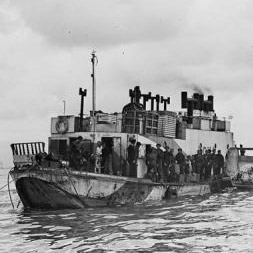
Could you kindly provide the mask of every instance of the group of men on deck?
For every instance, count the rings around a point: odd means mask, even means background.
[[[198,175],[201,181],[207,181],[211,179],[211,175],[218,177],[224,172],[224,158],[219,149],[216,154],[216,149],[204,149],[206,150],[199,149],[195,155],[185,155],[180,147],[177,153],[178,154],[174,155],[174,150],[165,145],[163,149],[159,143],[156,147],[152,147],[148,150],[147,150],[142,162],[146,164],[147,172],[144,177],[155,182],[178,182],[180,179],[180,175]],[[97,173],[114,174],[112,166],[112,150],[109,150],[104,143],[97,141],[93,167]],[[128,176],[136,178],[137,174],[138,166],[142,166],[139,160],[139,155],[141,144],[134,139],[130,139],[128,148],[127,149],[127,171],[119,174],[120,175]],[[82,137],[78,137],[76,141],[72,144],[71,151],[71,157],[75,168],[81,170],[92,156],[83,150],[83,142]]]
[[[185,156],[181,148],[179,148],[177,153],[178,154],[174,155],[174,150],[169,148],[166,144],[164,148],[166,150],[163,151],[160,144],[157,144],[155,149],[153,146],[150,151],[146,153],[145,162],[146,162],[147,170],[145,177],[153,181],[158,182],[178,182],[181,175],[189,175],[195,174],[199,175],[199,179],[202,181],[206,181],[211,179],[211,175],[218,177],[224,172],[224,158],[219,149],[216,154],[216,149],[208,149],[203,153],[203,149],[199,149],[195,155],[191,156]],[[128,162],[130,170],[130,177],[136,177],[136,173],[138,166],[137,159],[138,161],[138,151],[141,144],[139,143],[135,144],[135,140],[130,140],[130,143],[128,147]]]
[[[100,141],[97,142],[96,147],[94,154],[91,154],[90,146],[87,150],[87,144],[88,143],[83,140],[82,136],[79,136],[72,144],[70,148],[70,159],[74,168],[78,170],[80,170],[84,169],[92,172],[109,174],[113,175],[112,164],[112,151],[110,148]]]

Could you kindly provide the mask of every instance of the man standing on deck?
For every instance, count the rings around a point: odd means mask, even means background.
[[[103,149],[101,141],[99,141],[97,142],[96,153],[95,169],[96,174],[97,173],[101,173],[102,161],[102,147]]]
[[[103,142],[102,145],[102,158],[103,164],[102,162],[103,166],[102,165],[103,170],[102,173],[108,174],[112,175],[113,174],[111,166],[110,157],[111,159],[111,149],[107,146],[105,142]]]
[[[152,147],[150,152],[148,153],[147,157],[146,162],[148,169],[147,178],[151,179],[152,181],[157,182],[157,178],[156,173],[157,175],[156,166],[156,159],[157,155],[156,148]]]
[[[164,182],[164,178],[163,165],[163,152],[161,148],[161,145],[159,143],[156,145],[157,151],[156,161],[157,167],[158,177],[160,178],[161,182]]]
[[[240,144],[240,154],[241,156],[245,156],[245,149],[244,149],[242,144]]]
[[[207,152],[206,153],[204,157],[205,169],[205,180],[209,180],[211,177],[212,162],[212,158],[211,155],[212,157],[211,150],[209,149],[205,151]]]
[[[80,170],[82,165],[81,159],[82,161],[82,155],[81,144],[83,139],[82,136],[79,136],[72,144],[70,150],[70,159],[73,164],[74,168],[78,170]]]
[[[170,153],[169,148],[166,144],[165,149],[163,156],[163,163],[164,181],[165,183],[169,180],[168,179],[170,173],[169,171],[170,161]]]
[[[136,178],[138,175],[138,177],[142,174],[142,170],[144,166],[143,163],[143,159],[141,157],[141,153],[140,149],[141,147],[141,143],[139,142],[137,142],[135,146],[135,154],[136,158],[135,156],[136,172]]]
[[[200,180],[204,180],[204,169],[205,171],[204,162],[204,158],[202,154],[202,150],[200,150],[202,149],[198,150],[196,155],[194,155],[194,162],[195,172],[199,175],[200,179]]]
[[[182,149],[180,148],[179,147],[177,155],[175,156],[175,160],[180,167],[180,174],[184,174],[185,162],[185,157],[183,153],[182,154]]]
[[[224,166],[224,158],[222,154],[221,155],[221,150],[218,150],[218,153],[215,158],[215,174],[216,176],[220,176],[221,172],[223,172]]]
[[[130,173],[129,173],[130,175],[128,176],[133,177],[137,177],[136,160],[136,153],[135,144],[136,140],[134,139],[130,139],[130,143],[127,149],[128,155],[127,159],[129,164]]]

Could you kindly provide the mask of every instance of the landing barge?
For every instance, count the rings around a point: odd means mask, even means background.
[[[202,195],[220,191],[231,184],[230,179],[221,175],[214,177],[212,172],[208,179],[202,178],[197,170],[172,171],[168,166],[164,174],[159,170],[157,160],[154,168],[148,162],[149,154],[160,145],[162,153],[166,148],[171,151],[181,149],[184,156],[196,154],[197,150],[218,149],[225,155],[227,148],[233,146],[233,135],[230,131],[230,122],[218,119],[213,109],[214,98],[210,95],[206,101],[204,95],[199,93],[194,93],[192,97],[188,97],[187,92],[182,92],[182,111],[178,112],[169,111],[167,107],[170,103],[170,97],[157,95],[153,96],[150,92],[143,94],[137,85],[133,90],[129,90],[130,102],[124,106],[121,112],[110,114],[95,110],[95,104],[93,95],[93,108],[90,117],[83,117],[83,101],[87,91],[80,88],[79,93],[81,97],[81,110],[79,116],[69,115],[62,115],[51,119],[51,135],[48,141],[48,152],[45,152],[45,144],[41,142],[23,143],[15,143],[11,144],[14,166],[10,173],[15,183],[18,194],[25,208],[59,209],[66,208],[79,208],[124,205],[131,205],[183,196]],[[135,154],[134,160],[135,176],[131,175],[129,158],[130,154],[128,148],[133,139],[139,144],[138,150]],[[79,146],[81,151],[77,153],[72,149],[80,138]],[[94,64],[95,54],[92,54],[93,72],[92,76],[94,85]],[[104,150],[106,154],[102,153],[101,143]],[[152,172],[155,177],[147,176]],[[175,178],[171,179],[170,174],[174,174]],[[100,157],[106,156],[105,161]]]
[[[22,167],[14,167],[10,173],[15,182],[16,188],[20,198],[25,208],[56,209],[94,207],[124,205],[133,205],[151,201],[155,201],[177,197],[190,196],[195,196],[208,194],[220,191],[226,187],[230,187],[230,178],[225,177],[205,182],[197,182],[194,178],[192,182],[188,181],[183,182],[167,183],[153,182],[149,179],[141,178],[133,178],[125,176],[110,175],[76,170],[70,167],[66,167],[59,162],[51,161],[49,165],[39,165],[34,159],[33,163],[23,165]],[[23,143],[14,145],[26,146],[39,145],[39,143]]]

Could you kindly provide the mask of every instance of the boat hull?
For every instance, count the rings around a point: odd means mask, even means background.
[[[10,172],[11,175],[15,182],[17,191],[24,206],[32,208],[51,208],[55,209],[68,208],[78,208],[104,206],[121,205],[141,203],[151,200],[159,200],[163,199],[168,189],[168,185],[154,183],[149,180],[108,175],[68,170],[64,169],[43,168],[33,167],[35,168],[19,169]]]
[[[45,181],[40,179],[34,178],[23,177],[16,181],[16,188],[21,200],[25,207],[33,208],[50,209],[59,209],[76,208],[80,208],[84,206],[78,197],[65,191],[57,186],[56,184]]]
[[[232,181],[233,188],[234,187],[238,188],[236,189],[245,190],[253,190],[253,183],[245,182],[240,182]]]
[[[25,208],[55,209],[78,208],[97,207],[121,205],[133,205],[153,201],[158,201],[176,196],[177,197],[193,195],[203,195],[222,190],[229,185],[223,180],[209,182],[198,184],[199,183],[176,184],[165,184],[152,182],[151,180],[101,174],[85,172],[75,171],[65,168],[66,169],[44,168],[35,166],[21,169],[13,169],[10,173],[15,182],[17,191]]]

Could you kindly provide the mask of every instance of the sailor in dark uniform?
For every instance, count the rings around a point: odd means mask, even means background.
[[[222,154],[221,155],[221,150],[218,150],[218,153],[215,158],[215,175],[219,176],[223,170],[224,168],[224,158]]]
[[[185,170],[184,172],[185,168],[185,157],[183,153],[182,154],[182,149],[180,148],[179,147],[177,155],[175,156],[175,160],[180,167],[180,174],[184,174]]]
[[[128,159],[130,174],[129,176],[132,177],[137,177],[136,159],[136,150],[135,146],[136,140],[134,139],[130,139],[130,143],[127,149],[128,155],[127,159]]]
[[[82,155],[81,144],[83,139],[82,136],[80,136],[72,143],[70,151],[70,155],[71,161],[75,169],[80,170],[82,165]]]
[[[157,147],[156,156],[156,161],[158,176],[158,180],[161,180],[159,181],[164,182],[164,178],[163,163],[163,152],[161,148],[161,146],[162,145],[158,144],[155,146]]]

